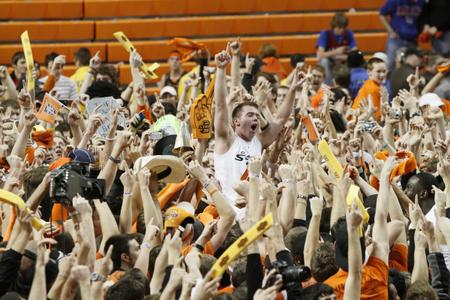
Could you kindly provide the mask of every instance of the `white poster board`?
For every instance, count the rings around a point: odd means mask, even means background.
[[[100,114],[105,117],[105,122],[101,125],[97,131],[97,134],[103,137],[106,137],[109,129],[114,109],[118,108],[120,105],[117,100],[112,97],[104,97],[100,98],[93,98],[87,101],[87,111],[89,116],[93,114]],[[122,127],[122,128],[126,128],[125,121],[125,117],[121,111],[118,118],[118,125]]]

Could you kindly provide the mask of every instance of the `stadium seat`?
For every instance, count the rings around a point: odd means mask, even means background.
[[[243,41],[243,53],[248,52],[251,54],[257,54],[262,44],[266,42],[272,43],[277,47],[278,51],[281,56],[297,53],[307,54],[311,55],[315,53],[315,45],[317,38],[317,34],[312,35],[299,35],[281,36],[259,37],[244,37],[240,39]],[[167,41],[137,41],[133,43],[145,61],[157,61],[166,59],[169,52],[174,48],[169,45]],[[383,51],[385,45],[386,37],[386,33],[361,33],[355,35],[359,48],[365,52]],[[113,62],[124,61],[128,61],[128,54],[118,42],[107,43],[108,61]],[[223,49],[229,39],[227,38],[216,38],[214,39],[199,39],[198,41],[205,43],[212,54],[217,53]]]
[[[100,56],[103,61],[106,57],[106,43],[60,43],[36,44],[31,41],[33,56],[34,60],[38,62],[43,63],[45,59],[45,55],[53,51],[66,56],[66,61],[68,64],[73,63],[73,54],[81,47],[86,47],[90,49],[91,53],[95,54],[97,50],[100,51]],[[11,64],[11,58],[15,52],[23,50],[21,44],[14,44],[12,45],[0,45],[0,64]]]
[[[34,0],[30,1],[0,1],[0,20],[16,20],[27,19],[31,20],[48,19],[79,19],[83,18],[83,0]]]
[[[302,13],[296,14],[256,15],[201,17],[179,18],[147,19],[132,19],[96,21],[96,40],[112,40],[114,31],[123,31],[131,39],[141,39],[180,36],[188,36],[193,37],[202,36],[231,35],[270,34],[308,32],[317,32],[323,29],[329,28],[333,13],[311,13],[309,14]],[[359,12],[348,14],[351,29],[357,31],[378,30],[382,29],[378,12]],[[245,34],[242,34],[243,28],[245,28]]]
[[[138,16],[187,15],[218,14],[243,13],[274,12],[322,11],[346,10],[350,7],[356,9],[378,9],[385,0],[344,0],[334,1],[324,0],[310,1],[288,0],[248,0],[244,1],[240,0],[215,1],[205,0],[178,0],[175,2],[172,0],[129,0],[125,1],[115,0],[85,0],[84,13],[85,18],[131,17]]]
[[[28,31],[31,42],[38,41],[90,41],[94,40],[94,21],[41,21],[37,22],[23,21],[18,21],[16,22],[0,23],[0,42],[20,42],[20,36],[26,29]]]

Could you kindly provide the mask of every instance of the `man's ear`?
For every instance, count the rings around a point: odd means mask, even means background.
[[[429,195],[428,191],[424,189],[425,190],[422,190],[419,194],[419,199],[424,199],[424,200],[428,199]]]
[[[238,126],[239,126],[239,122],[236,118],[231,120],[233,121],[231,122],[232,126],[233,129]]]
[[[129,261],[129,256],[125,253],[123,253],[120,255],[121,261],[128,263]]]

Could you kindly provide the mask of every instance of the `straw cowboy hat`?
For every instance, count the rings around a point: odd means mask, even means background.
[[[181,159],[177,157],[170,155],[157,155],[155,156],[147,156],[141,157],[137,159],[134,165],[134,169],[136,172],[140,170],[145,167],[157,175],[157,179],[166,183],[176,183],[180,182],[184,179],[186,175],[186,171],[183,163]]]

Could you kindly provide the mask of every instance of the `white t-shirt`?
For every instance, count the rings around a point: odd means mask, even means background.
[[[230,203],[230,204],[234,205],[237,195],[233,188],[239,183],[241,177],[247,169],[247,165],[250,157],[260,157],[262,152],[262,144],[256,136],[249,142],[245,141],[237,135],[235,135],[235,140],[227,152],[223,154],[214,153],[214,160],[215,178],[219,181],[222,188],[222,192]]]
[[[442,245],[440,245],[440,248],[445,260],[446,266],[448,268],[450,268],[450,255],[449,250],[446,244]],[[436,227],[436,221],[437,223],[435,212],[436,207],[434,205],[430,210],[425,216],[425,218],[429,221],[433,223],[434,227]]]
[[[56,90],[56,98],[59,100],[74,100],[78,98],[78,95],[75,83],[69,78],[65,76],[61,75],[52,90]],[[45,84],[46,80],[47,80],[47,76],[40,79],[39,80],[40,83]]]

